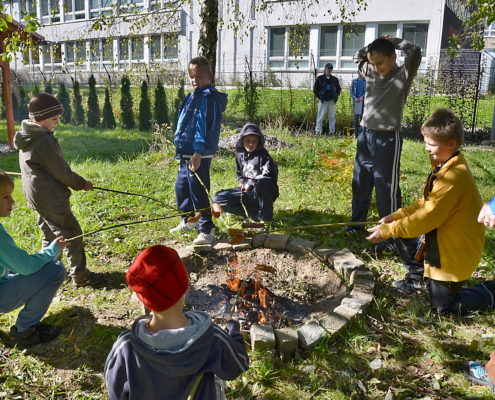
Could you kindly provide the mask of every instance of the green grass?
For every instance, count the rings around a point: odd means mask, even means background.
[[[378,259],[371,255],[371,246],[362,236],[350,239],[332,229],[299,231],[297,235],[328,245],[349,248],[373,270],[378,278],[377,297],[367,316],[356,319],[334,337],[326,337],[313,351],[283,358],[268,352],[251,353],[251,369],[229,385],[228,399],[383,399],[391,387],[396,399],[419,398],[444,399],[492,399],[487,389],[470,386],[459,371],[462,359],[485,360],[495,345],[494,333],[495,313],[486,313],[470,318],[440,318],[430,313],[425,296],[407,297],[399,295],[390,288],[390,281],[404,274],[398,259],[389,257]],[[39,349],[22,352],[0,347],[0,398],[61,399],[106,399],[102,373],[105,358],[119,332],[128,327],[140,313],[138,305],[130,303],[130,292],[124,282],[124,271],[140,249],[159,242],[174,246],[186,244],[192,238],[170,235],[167,230],[179,221],[175,218],[161,221],[110,230],[85,238],[90,269],[107,273],[112,283],[108,289],[73,288],[70,283],[64,284],[50,308],[47,318],[63,327],[60,339]],[[173,148],[169,143],[135,131],[103,131],[62,126],[57,132],[62,148],[73,169],[98,186],[146,194],[172,206],[175,202],[174,185],[177,165],[173,160]],[[321,165],[319,151],[329,153],[341,149],[352,159],[355,142],[341,139],[289,134],[288,130],[273,128],[264,130],[295,145],[291,148],[271,152],[279,164],[281,195],[275,205],[275,219],[283,226],[347,221],[350,213],[350,168],[344,167],[336,173]],[[89,192],[73,192],[72,207],[85,232],[125,221],[168,215],[170,210],[150,200],[94,190]],[[421,143],[405,140],[402,158],[402,185],[404,204],[420,196],[428,173],[428,162]],[[34,212],[27,208],[21,192],[20,180],[16,177],[15,208],[12,217],[1,221],[20,246],[32,252],[39,248],[41,237]],[[466,148],[465,152],[485,201],[493,195],[495,163],[492,149]],[[232,154],[223,154],[215,158],[212,167],[212,192],[235,185]],[[492,278],[494,268],[494,234],[489,232],[482,262],[476,274],[477,278]],[[18,172],[17,153],[0,156],[0,168]],[[14,312],[0,316],[0,330],[6,332],[16,319]],[[216,222],[220,234],[225,235],[225,230],[236,218],[222,218]],[[372,370],[369,363],[376,359],[381,359],[382,368]],[[370,219],[378,219],[374,207]],[[233,130],[225,128],[224,135]]]

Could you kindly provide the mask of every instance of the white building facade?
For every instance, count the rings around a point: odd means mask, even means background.
[[[217,58],[216,68],[218,81],[228,84],[242,78],[248,69],[260,73],[289,73],[309,78],[329,61],[333,64],[336,73],[355,73],[357,67],[352,60],[353,53],[383,34],[404,38],[420,46],[423,52],[422,69],[428,64],[437,67],[441,48],[445,47],[447,35],[456,32],[460,25],[459,13],[449,0],[369,0],[367,8],[355,14],[352,25],[340,24],[336,2],[322,1],[307,7],[304,0],[267,2],[267,10],[260,11],[255,0],[219,0],[219,16],[221,20],[218,31]],[[184,71],[190,58],[196,55],[200,28],[200,2],[193,0],[173,10],[167,0],[10,0],[10,11],[15,19],[22,20],[22,13],[35,13],[44,25],[39,31],[48,41],[39,50],[33,49],[19,56],[11,65],[16,74],[57,78],[66,74],[107,74],[135,70],[148,73],[155,71]],[[119,19],[109,22],[118,13],[125,16],[128,9],[127,20]]]

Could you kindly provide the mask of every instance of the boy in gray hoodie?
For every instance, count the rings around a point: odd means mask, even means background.
[[[131,330],[124,331],[115,342],[105,364],[104,373],[110,400],[122,399],[203,400],[224,399],[223,380],[233,380],[248,368],[249,361],[243,337],[239,330],[239,322],[232,320],[228,321],[225,330],[216,325],[206,313],[197,311],[184,311],[184,305],[188,287],[188,274],[184,264],[175,250],[161,245],[155,245],[140,252],[126,273],[127,283],[139,300],[151,311],[151,315],[142,316],[135,321]]]
[[[28,107],[30,119],[22,121],[20,131],[14,136],[14,145],[19,151],[19,162],[22,175],[22,185],[28,207],[36,211],[38,215],[38,223],[43,235],[43,247],[47,247],[56,237],[61,236],[68,238],[80,235],[82,231],[78,222],[71,210],[70,203],[71,188],[75,190],[92,190],[92,182],[86,180],[73,171],[65,160],[58,142],[53,133],[59,122],[64,110],[60,102],[52,95],[45,93],[40,93],[32,98]],[[102,275],[91,272],[86,268],[86,258],[83,242],[80,238],[67,242],[67,256],[70,268],[70,275],[74,284],[78,286],[99,286],[102,282]]]

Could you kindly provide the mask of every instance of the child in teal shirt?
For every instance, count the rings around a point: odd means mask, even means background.
[[[50,245],[39,252],[31,255],[17,246],[12,238],[0,223],[0,313],[7,313],[23,306],[15,323],[11,328],[8,336],[5,340],[6,344],[11,346],[26,347],[56,339],[60,332],[60,327],[39,322],[48,309],[56,292],[63,282],[66,274],[64,266],[57,259],[65,245],[64,237],[57,237]],[[14,188],[14,181],[5,173],[0,170],[0,217],[10,217],[14,202],[12,195]]]

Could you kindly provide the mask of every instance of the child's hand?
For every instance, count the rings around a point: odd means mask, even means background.
[[[244,190],[244,185],[241,183],[239,183],[238,187],[241,191]]]
[[[201,154],[195,152],[189,161],[189,169],[192,169],[190,170],[195,171],[199,169],[200,168],[201,160]]]
[[[373,227],[366,230],[372,234],[365,238],[367,239],[367,240],[374,243],[379,243],[385,240],[382,236],[380,232],[380,225],[377,225]]]
[[[379,222],[381,224],[387,224],[393,222],[393,219],[392,214],[390,214],[380,219]]]
[[[244,185],[244,186],[243,190],[247,193],[249,193],[253,190],[254,186],[252,185]]]
[[[85,187],[84,185],[83,190],[88,191],[93,189],[93,185],[90,181],[86,181],[85,183]]]
[[[64,237],[63,236],[59,236],[53,241],[59,244],[61,250],[64,250],[67,245],[67,242],[66,242]]]
[[[478,218],[478,222],[483,224],[488,227],[492,228],[495,227],[495,216],[491,210],[489,203],[485,203],[482,208],[479,214]]]

